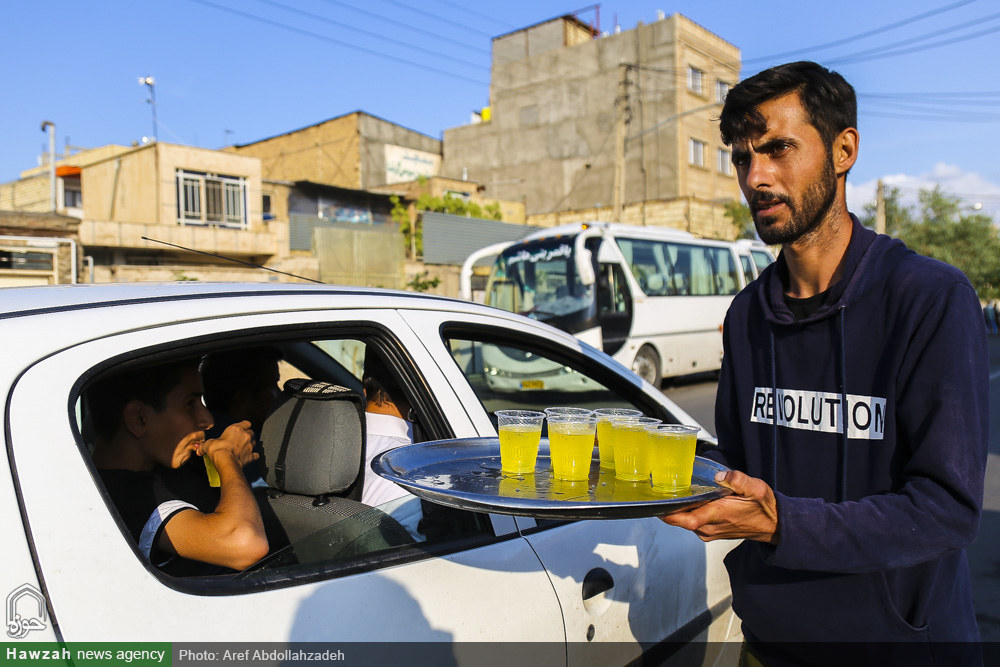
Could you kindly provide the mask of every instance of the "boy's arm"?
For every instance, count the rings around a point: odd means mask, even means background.
[[[268,545],[258,505],[242,470],[243,466],[259,456],[252,451],[252,434],[247,421],[229,426],[219,439],[207,441],[201,448],[202,455],[209,456],[219,473],[221,492],[219,503],[213,513],[203,513],[194,509],[183,510],[172,517],[161,531],[157,546],[165,552],[189,559],[223,566],[242,571],[268,554]]]

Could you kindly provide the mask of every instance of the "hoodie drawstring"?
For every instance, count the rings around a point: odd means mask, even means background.
[[[777,469],[778,447],[778,417],[780,408],[777,385],[776,370],[776,354],[774,328],[773,323],[769,327],[771,374],[772,399],[774,408],[772,422],[771,463],[771,473],[769,482],[773,491],[777,492]]]
[[[841,448],[840,455],[840,478],[839,501],[843,502],[847,500],[848,454],[848,445],[849,411],[846,382],[846,305],[841,305],[839,308],[840,338],[840,356],[839,381],[841,396],[842,418],[842,427],[840,437]]]

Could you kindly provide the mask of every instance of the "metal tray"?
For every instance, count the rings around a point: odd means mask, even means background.
[[[562,520],[573,519],[621,519],[664,515],[697,506],[732,493],[714,482],[715,473],[729,469],[708,459],[696,457],[691,490],[674,494],[658,491],[648,482],[626,482],[615,479],[613,472],[600,469],[598,459],[594,457],[588,481],[573,482],[554,479],[551,472],[548,439],[542,438],[534,473],[515,476],[500,472],[499,438],[493,437],[444,440],[420,443],[401,447],[378,454],[370,466],[380,476],[394,482],[419,497],[439,504],[473,511]]]

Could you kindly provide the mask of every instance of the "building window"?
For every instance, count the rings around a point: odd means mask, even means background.
[[[246,210],[246,178],[182,170],[177,170],[178,212],[178,221],[183,224],[200,224],[245,229],[247,225]]]
[[[700,167],[705,167],[705,153],[707,146],[705,142],[695,139],[689,139],[689,165]]]
[[[716,84],[716,96],[718,104],[724,103],[726,97],[731,89],[731,85],[729,83],[719,80]]]
[[[732,156],[730,151],[726,149],[718,149],[717,155],[718,169],[719,172],[724,175],[731,176],[733,173]]]
[[[274,216],[271,209],[271,194],[263,194],[262,197],[262,215],[264,220],[272,220]]]
[[[688,91],[698,94],[703,94],[703,88],[704,72],[701,70],[691,66],[688,67]]]
[[[63,184],[64,208],[78,208],[82,207],[82,190],[80,178],[64,178],[62,181]]]

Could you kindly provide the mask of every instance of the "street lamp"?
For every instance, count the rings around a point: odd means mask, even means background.
[[[150,98],[148,101],[152,107],[153,136],[153,141],[157,142],[157,119],[156,112],[155,89],[155,79],[151,76],[147,76],[145,77],[139,77],[138,81],[140,85],[144,85],[149,88]]]

